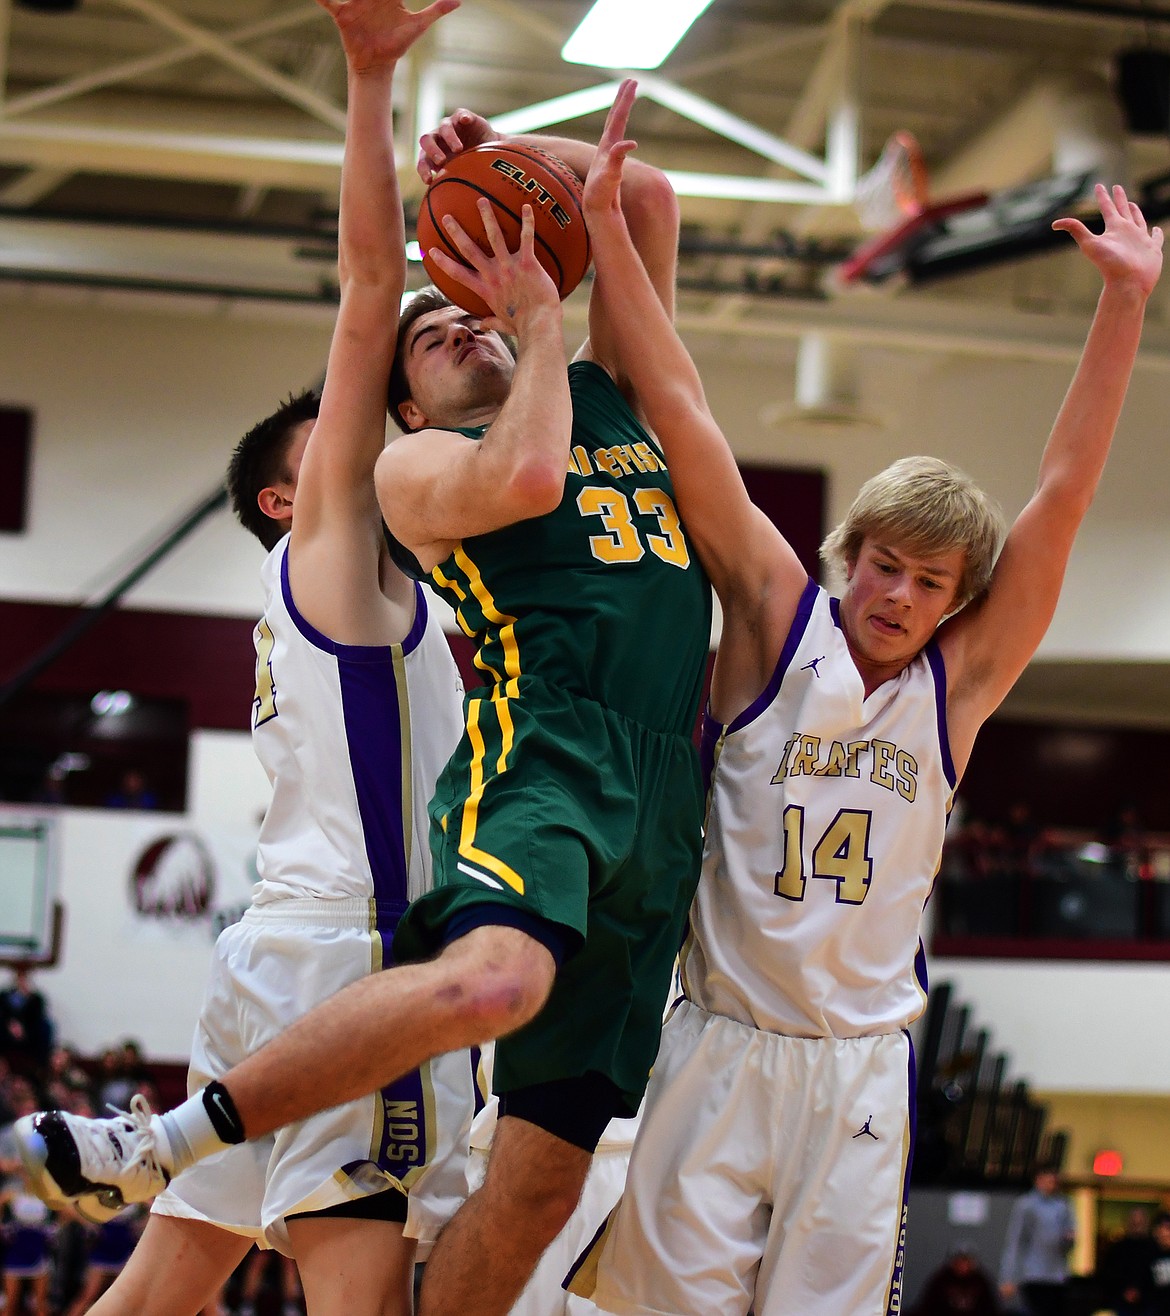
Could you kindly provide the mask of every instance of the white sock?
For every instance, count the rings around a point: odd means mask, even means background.
[[[217,1133],[205,1108],[201,1093],[197,1093],[169,1112],[152,1117],[152,1126],[162,1131],[165,1145],[159,1147],[160,1159],[173,1177],[196,1162],[231,1145],[223,1141]]]

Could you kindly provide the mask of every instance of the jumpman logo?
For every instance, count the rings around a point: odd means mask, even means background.
[[[812,670],[814,675],[819,679],[818,664],[824,660],[827,655],[821,655],[802,666],[801,670]]]
[[[870,1128],[873,1117],[871,1113],[859,1131],[852,1136],[853,1140],[862,1136],[868,1136],[878,1141],[878,1135],[874,1134]]]

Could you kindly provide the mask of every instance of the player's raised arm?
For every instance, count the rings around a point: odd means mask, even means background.
[[[348,95],[346,144],[342,171],[339,213],[339,274],[341,297],[317,422],[304,454],[297,486],[293,570],[305,577],[304,589],[312,589],[315,576],[327,577],[332,565],[322,561],[322,570],[298,571],[311,545],[313,556],[344,554],[351,543],[361,544],[367,563],[378,516],[372,481],[375,462],[385,443],[385,384],[391,361],[406,270],[403,219],[392,140],[392,80],[399,59],[438,18],[456,8],[460,0],[439,0],[414,13],[399,0],[318,0],[337,24],[346,55]],[[347,582],[326,580],[320,592],[325,609],[342,600]],[[302,600],[318,618],[320,613],[307,598]]]
[[[751,502],[730,449],[707,404],[699,375],[633,244],[619,198],[626,159],[636,144],[623,138],[637,86],[629,80],[620,88],[585,184],[585,214],[593,240],[596,271],[594,298],[600,299],[648,421],[663,445],[684,522],[724,607],[739,605],[757,610],[767,600],[770,609],[778,595],[793,608],[808,577],[789,545],[766,516]]]
[[[677,199],[667,177],[659,169],[637,160],[630,160],[624,169],[620,189],[620,202],[632,240],[658,298],[671,320],[674,314],[679,230],[679,213]],[[597,147],[574,139],[538,134],[497,134],[485,118],[467,109],[458,109],[420,139],[418,170],[425,183],[453,154],[488,141],[499,140],[536,146],[559,156],[582,180],[588,175]],[[595,298],[590,299],[589,338],[576,354],[576,359],[593,359],[603,366],[633,403],[641,403],[631,385],[628,368],[608,319],[608,309]]]
[[[962,753],[983,720],[998,706],[1037,648],[1051,621],[1076,533],[1093,498],[1107,458],[1137,354],[1146,302],[1161,273],[1163,236],[1160,228],[1149,229],[1138,206],[1117,185],[1111,191],[1098,183],[1096,197],[1104,222],[1104,231],[1096,235],[1074,218],[1059,219],[1053,226],[1069,233],[1103,277],[1104,284],[1080,361],[1042,455],[1036,490],[1012,527],[995,568],[988,593],[947,624],[940,637],[950,679],[948,710],[953,748]]]
[[[451,216],[445,217],[445,230],[465,260],[464,266],[437,249],[428,254],[447,275],[465,284],[495,311],[495,317],[483,321],[454,307],[422,317],[407,329],[403,344],[407,374],[413,381],[412,397],[400,408],[411,431],[390,445],[379,460],[376,476],[383,517],[395,535],[427,569],[445,559],[455,542],[549,512],[560,502],[568,465],[572,418],[563,339],[561,303],[555,286],[535,257],[533,209],[524,205],[519,249],[510,252],[487,199],[480,199],[480,211],[492,252],[484,253]],[[449,426],[475,427],[488,426],[480,441],[452,432]],[[517,354],[513,371],[511,357],[496,330],[516,338]]]

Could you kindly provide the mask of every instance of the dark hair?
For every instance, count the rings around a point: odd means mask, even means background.
[[[242,526],[255,535],[269,551],[285,533],[279,524],[260,509],[257,499],[261,490],[288,476],[286,460],[294,430],[307,420],[315,419],[319,415],[320,395],[313,389],[288,397],[274,413],[251,428],[235,448],[226,474],[226,485],[233,509]]]
[[[411,394],[406,375],[406,343],[411,325],[424,315],[455,305],[449,298],[433,285],[429,285],[418,292],[402,312],[398,323],[397,338],[387,388],[387,410],[400,431],[409,432],[409,428],[399,410],[400,404],[410,399]],[[510,335],[500,334],[502,340],[514,359],[517,355],[517,344]]]
[[[454,304],[434,286],[427,286],[418,292],[402,312],[399,319],[396,344],[387,387],[387,409],[392,419],[403,432],[409,432],[409,428],[399,412],[399,405],[411,398],[410,389],[406,377],[406,342],[410,326],[421,316]]]
[[[1151,1228],[1156,1229],[1163,1226],[1170,1226],[1170,1212],[1162,1211],[1154,1216]]]

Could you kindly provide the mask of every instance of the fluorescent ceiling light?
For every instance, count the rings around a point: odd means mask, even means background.
[[[655,69],[663,62],[697,18],[710,4],[712,0],[595,0],[594,5],[562,49],[562,58],[568,62],[618,69]]]

